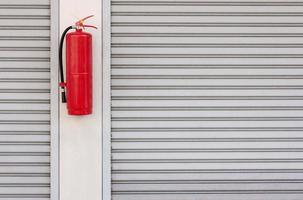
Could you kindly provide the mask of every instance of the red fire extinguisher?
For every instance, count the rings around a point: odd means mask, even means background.
[[[74,26],[70,26],[65,29],[61,37],[59,49],[60,81],[61,93],[62,101],[63,103],[67,102],[68,114],[73,115],[87,115],[92,113],[92,35],[84,31],[85,27],[96,28],[95,26],[87,25],[83,24],[85,20],[93,16],[93,14],[78,21]],[[62,52],[64,40],[66,35],[66,82],[64,81]],[[66,33],[71,29],[75,29],[75,31],[70,33]]]

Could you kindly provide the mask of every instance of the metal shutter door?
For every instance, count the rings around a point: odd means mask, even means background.
[[[303,100],[303,48],[303,1],[261,1],[166,0],[149,1],[111,0],[112,16],[112,87],[112,196],[114,200],[157,200],[161,199],[178,200],[262,200],[266,199],[283,200],[303,200]]]
[[[39,200],[47,200],[50,196],[50,83],[50,4],[49,0],[0,0],[0,98],[0,200],[32,199]]]

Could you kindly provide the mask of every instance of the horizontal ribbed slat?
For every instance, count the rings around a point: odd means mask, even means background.
[[[153,1],[111,0],[112,28],[111,60],[112,138],[112,199],[117,200],[157,200],[161,199],[186,200],[206,199],[211,200],[261,200],[268,199],[283,200],[288,199],[299,200],[303,198],[302,182],[303,184],[303,139],[302,135],[303,107],[302,84],[303,74],[302,33],[303,1],[271,1],[211,0],[207,1],[195,0],[161,0]]]
[[[0,3],[0,200],[7,200],[32,199],[39,200],[46,200],[50,199],[50,0],[2,0]]]

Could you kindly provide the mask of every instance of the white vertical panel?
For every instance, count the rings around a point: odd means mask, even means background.
[[[240,200],[286,199],[299,200],[303,199],[303,136],[303,97],[302,93],[303,65],[303,42],[301,37],[303,30],[303,1],[233,1],[169,0],[150,1],[112,0],[112,44],[111,48],[112,98],[112,199],[117,200],[157,200],[161,199],[180,200]]]
[[[30,199],[45,200],[50,199],[50,64],[50,0],[5,0],[0,2],[0,93],[0,199],[9,199],[13,200],[22,199]]]

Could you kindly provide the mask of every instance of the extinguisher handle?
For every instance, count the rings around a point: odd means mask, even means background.
[[[82,27],[94,28],[97,29],[97,27],[92,25],[82,25]]]
[[[81,19],[75,23],[75,25],[76,27],[81,28],[82,27],[83,28],[88,27],[89,28],[93,28],[97,29],[97,27],[96,26],[88,25],[84,24],[84,21],[94,16],[95,15],[90,15],[86,17],[82,19]]]
[[[80,26],[83,25],[84,21],[90,18],[94,17],[94,15],[90,15],[88,16],[87,16],[81,19],[76,22],[76,26]]]

